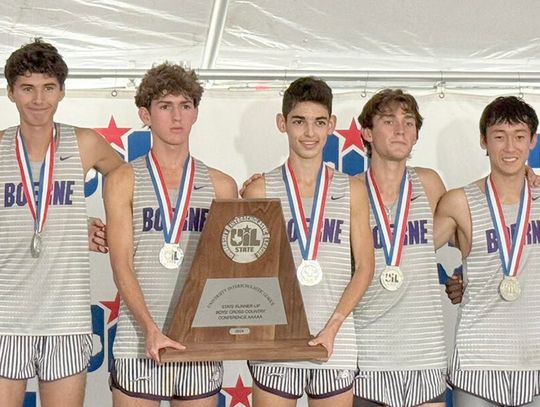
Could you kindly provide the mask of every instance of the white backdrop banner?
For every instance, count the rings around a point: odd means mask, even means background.
[[[275,117],[281,107],[281,96],[276,92],[240,92],[206,91],[201,102],[198,122],[193,129],[190,142],[193,155],[212,166],[230,174],[240,184],[252,173],[268,171],[284,161],[288,152],[286,135],[279,133],[275,124]],[[438,171],[449,189],[461,186],[488,173],[489,162],[479,144],[478,122],[482,109],[493,97],[448,94],[442,99],[437,95],[417,96],[421,112],[425,119],[418,142],[410,158],[410,165],[430,167]],[[131,93],[121,93],[115,98],[103,92],[68,93],[56,115],[57,121],[97,129],[127,161],[145,153],[150,146],[149,132],[141,126]],[[113,281],[108,256],[92,253],[92,310],[94,341],[94,351],[89,371],[85,406],[100,407],[111,405],[111,396],[108,387],[108,372],[112,357],[112,345],[116,330],[119,300]],[[361,172],[367,164],[356,118],[370,95],[364,98],[358,93],[336,94],[334,101],[334,112],[338,118],[336,131],[329,138],[325,151],[325,159],[332,162],[340,170],[351,173]],[[220,407],[251,406],[251,381],[246,362],[226,362],[224,385],[219,402]],[[98,174],[90,173],[87,177],[86,189],[89,215],[105,219],[101,195],[102,180]],[[447,248],[439,253],[441,284],[445,278],[444,269],[449,275],[460,265],[459,257],[455,251]],[[3,113],[0,119],[0,127],[4,128],[18,123],[18,114],[13,104],[5,97],[0,97],[0,107]],[[456,308],[443,296],[441,288],[441,297],[444,304],[448,343],[451,347]],[[30,380],[25,407],[40,406],[36,395],[37,383]],[[540,149],[531,152],[529,162],[534,167],[540,167]],[[540,108],[540,96],[527,96],[526,100],[535,107]],[[303,397],[298,406],[308,405]]]

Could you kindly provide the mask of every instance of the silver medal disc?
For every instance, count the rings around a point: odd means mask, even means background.
[[[499,287],[499,291],[502,298],[507,301],[515,301],[520,297],[521,293],[521,289],[519,281],[514,277],[505,277],[501,282]]]
[[[382,286],[387,290],[391,291],[395,291],[403,284],[404,277],[402,272],[398,266],[386,266],[385,270],[381,273],[380,280]]]
[[[297,277],[299,281],[302,285],[309,286],[313,286],[319,283],[322,279],[323,274],[321,266],[317,260],[303,260],[297,270]]]
[[[170,269],[178,269],[181,265],[183,260],[184,254],[182,250],[178,244],[165,243],[163,247],[160,249],[159,256],[159,261],[165,268]]]
[[[40,256],[42,249],[42,242],[41,235],[37,232],[35,232],[32,238],[30,248],[31,255],[33,258],[37,258]]]

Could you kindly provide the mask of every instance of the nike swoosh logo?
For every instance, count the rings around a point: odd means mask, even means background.
[[[60,161],[64,161],[72,157],[73,156],[61,156],[59,157]]]
[[[540,198],[540,194],[539,196],[532,197],[532,201],[536,201],[537,200]]]
[[[338,200],[344,197],[344,195],[339,195],[341,196],[331,196],[331,200]]]
[[[134,382],[141,381],[145,381],[150,379],[151,377],[151,375],[147,375],[149,376],[140,376],[133,379],[131,380]]]
[[[271,373],[267,374],[267,377],[282,377],[286,374],[285,373],[281,373],[273,372],[275,373]]]
[[[416,195],[412,197],[411,198],[411,202],[414,201],[422,195]]]
[[[341,370],[343,371],[339,371],[338,375],[339,379],[346,379],[353,375],[352,373],[346,370]]]
[[[198,186],[194,185],[193,189],[195,190],[199,190],[205,187],[204,185],[202,186]]]

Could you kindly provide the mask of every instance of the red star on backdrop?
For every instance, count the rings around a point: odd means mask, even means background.
[[[110,310],[110,315],[108,320],[107,323],[109,323],[113,321],[118,318],[120,302],[120,297],[118,291],[115,298],[113,301],[101,301],[101,302],[104,306]]]
[[[224,387],[223,390],[232,396],[230,403],[228,407],[233,407],[240,404],[246,407],[250,407],[250,402],[248,396],[252,393],[251,387],[245,387],[242,380],[241,376],[239,374],[235,387]]]
[[[350,125],[349,129],[339,130],[335,130],[338,134],[345,138],[345,141],[343,146],[342,151],[343,152],[350,148],[354,146],[358,148],[361,151],[365,151],[364,144],[362,138],[362,132],[358,127],[355,119],[353,118]]]
[[[118,146],[123,150],[125,150],[125,148],[122,140],[122,136],[132,129],[130,128],[118,128],[116,124],[113,116],[111,116],[108,127],[106,128],[95,128],[96,131],[106,139],[109,143],[114,144]]]

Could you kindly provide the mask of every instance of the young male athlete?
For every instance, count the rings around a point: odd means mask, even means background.
[[[386,89],[374,95],[365,105],[358,119],[362,127],[363,136],[370,160],[370,166],[366,173],[359,176],[368,190],[371,211],[370,222],[375,248],[375,275],[362,300],[355,310],[354,315],[357,338],[359,372],[355,381],[355,406],[363,407],[382,406],[403,407],[418,406],[444,406],[446,383],[446,358],[442,309],[433,236],[433,213],[437,203],[445,188],[438,174],[430,169],[408,167],[407,161],[416,142],[423,121],[416,101],[411,95],[399,90]]]
[[[148,154],[111,172],[105,187],[105,201],[107,220],[107,232],[114,278],[122,299],[118,326],[114,346],[114,369],[111,375],[114,406],[158,406],[160,400],[170,400],[172,406],[216,406],[224,369],[221,362],[159,363],[159,350],[167,347],[181,349],[185,347],[162,334],[167,329],[191,264],[211,202],[213,198],[237,198],[237,187],[233,179],[219,171],[208,167],[190,155],[189,142],[191,129],[198,117],[198,107],[203,91],[194,71],[184,70],[181,66],[165,63],[148,70],[137,91],[135,98],[141,120],[151,129],[153,144]]]
[[[249,362],[254,383],[253,398],[254,406],[294,406],[305,390],[308,396],[310,406],[350,406],[352,402],[352,387],[356,366],[356,350],[353,320],[349,315],[367,288],[373,272],[373,247],[368,221],[368,208],[366,191],[359,180],[335,171],[323,163],[322,152],[328,135],[334,131],[336,118],[332,114],[332,91],[324,81],[309,77],[295,80],[284,93],[282,111],[277,116],[277,128],[288,136],[289,156],[285,164],[251,182],[245,189],[244,198],[280,198],[282,204],[311,334],[318,335],[310,344],[323,344],[328,351],[329,360],[325,363],[303,362]],[[353,256],[355,261],[355,273],[351,280],[351,262]]]
[[[442,198],[437,208],[435,219],[436,240],[443,242],[453,238],[463,257],[463,278],[467,283],[459,311],[455,346],[450,372],[450,381],[454,386],[454,407],[500,406],[540,406],[540,200],[540,188],[532,185],[525,177],[525,165],[529,152],[536,145],[538,118],[531,106],[516,97],[498,97],[485,108],[480,119],[480,141],[489,158],[491,173],[486,177],[478,180],[465,187],[449,191]]]
[[[92,167],[106,175],[122,161],[104,139],[94,131],[54,122],[54,114],[64,95],[64,83],[69,71],[57,49],[50,44],[37,39],[12,53],[6,63],[4,71],[8,86],[8,96],[19,112],[20,124],[0,132],[0,283],[0,405],[9,407],[22,405],[28,379],[37,376],[42,407],[83,406],[86,371],[92,352],[88,242],[88,229],[84,190],[85,173]]]

